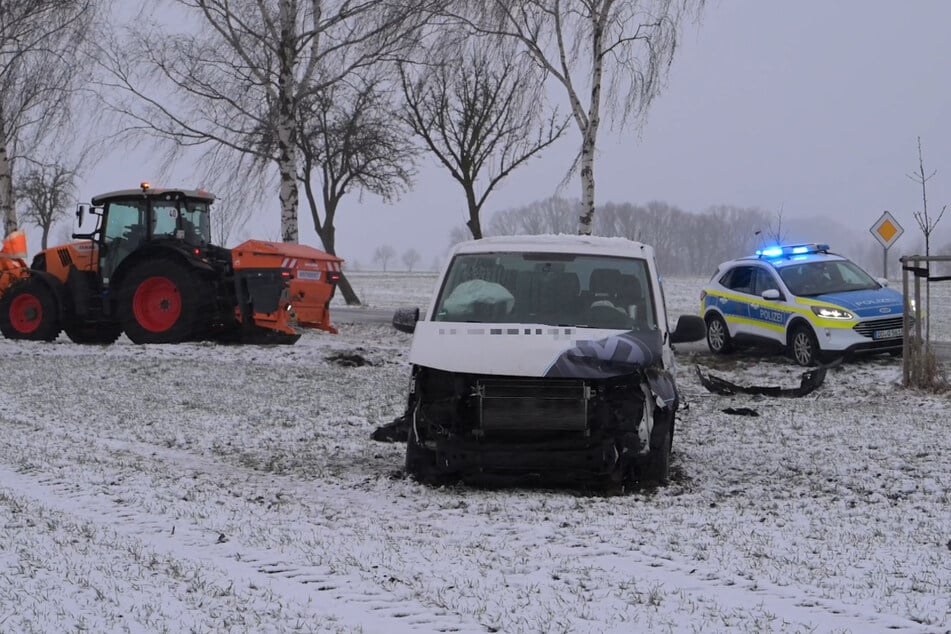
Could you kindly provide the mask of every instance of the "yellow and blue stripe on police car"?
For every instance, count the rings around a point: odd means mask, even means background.
[[[842,309],[842,304],[822,300],[818,298],[794,298],[794,303],[785,303],[762,299],[738,293],[708,291],[704,299],[703,313],[705,314],[711,309],[716,309],[731,326],[744,326],[763,329],[782,334],[793,317],[799,315],[817,327],[824,328],[851,328],[859,321],[855,319],[830,319],[819,317],[812,311],[811,306],[821,306]]]

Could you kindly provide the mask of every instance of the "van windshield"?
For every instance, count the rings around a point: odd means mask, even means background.
[[[649,330],[658,327],[647,263],[645,259],[556,253],[498,253],[459,254],[453,258],[436,302],[435,321],[491,323],[523,323],[628,330]]]

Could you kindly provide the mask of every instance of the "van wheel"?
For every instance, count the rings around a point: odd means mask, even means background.
[[[791,356],[796,363],[802,366],[812,366],[817,365],[820,361],[821,351],[815,336],[811,328],[801,324],[795,327],[790,337],[789,347]]]
[[[650,451],[642,472],[642,483],[647,485],[662,486],[669,484],[673,431],[672,421],[664,420],[657,420],[652,431],[650,443]]]
[[[723,318],[716,314],[709,315],[706,320],[707,328],[707,341],[710,351],[716,354],[727,354],[733,350],[733,343],[729,333],[728,327]]]
[[[8,339],[52,341],[57,338],[61,330],[57,299],[52,290],[44,283],[33,276],[9,288],[0,299],[0,331]]]
[[[436,467],[436,452],[426,448],[420,443],[415,431],[411,425],[408,431],[405,458],[405,468],[406,474],[421,483],[430,484],[438,484],[443,478]]]

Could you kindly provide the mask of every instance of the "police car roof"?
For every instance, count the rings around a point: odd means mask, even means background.
[[[775,268],[781,268],[793,265],[797,265],[808,262],[839,261],[848,259],[835,253],[821,252],[819,253],[814,253],[791,255],[784,255],[771,257],[755,256],[747,256],[725,263],[729,264],[743,262],[764,262],[771,265]]]

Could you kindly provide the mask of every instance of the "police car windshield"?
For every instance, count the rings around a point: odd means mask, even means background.
[[[780,276],[792,294],[799,296],[812,296],[853,291],[877,289],[881,286],[858,266],[848,260],[827,260],[789,264],[779,269]]]
[[[525,323],[627,330],[656,328],[657,321],[651,293],[647,263],[645,259],[560,253],[497,252],[457,255],[452,261],[439,294],[433,319],[439,321],[494,323]]]

